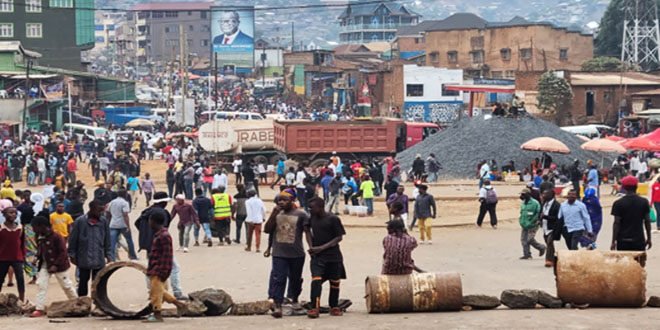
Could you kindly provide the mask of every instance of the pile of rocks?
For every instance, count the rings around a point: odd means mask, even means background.
[[[580,145],[585,143],[575,135],[562,130],[557,126],[549,122],[532,117],[510,118],[481,116],[462,120],[416,145],[400,153],[397,157],[403,170],[407,171],[412,167],[412,163],[416,155],[420,154],[425,160],[430,153],[434,153],[442,165],[440,176],[447,178],[472,178],[476,176],[478,163],[484,160],[496,160],[500,167],[513,160],[518,170],[528,166],[534,158],[541,157],[541,152],[526,151],[519,148],[522,144],[536,137],[549,137],[554,138],[566,144],[572,152],[568,155],[552,154],[553,162],[559,165],[570,165],[574,159],[580,159],[584,165],[590,159],[597,163],[601,162],[601,157],[605,156],[605,164],[610,165],[614,155],[605,155],[580,149]]]
[[[589,305],[578,305],[565,302],[558,298],[542,290],[530,289],[524,289],[522,290],[504,290],[501,294],[500,298],[494,296],[480,295],[469,295],[463,296],[463,311],[480,310],[486,310],[495,309],[502,305],[504,305],[510,309],[524,309],[545,308],[556,309],[565,307],[570,308],[585,308]],[[651,296],[646,305],[648,307],[660,307],[660,297],[655,296]]]

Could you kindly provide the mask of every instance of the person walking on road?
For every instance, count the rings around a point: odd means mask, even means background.
[[[521,242],[523,250],[523,256],[519,259],[524,260],[532,258],[530,246],[532,246],[539,251],[539,256],[543,256],[546,251],[546,247],[542,244],[538,243],[535,238],[536,233],[539,227],[539,217],[541,210],[539,202],[532,198],[530,189],[526,188],[521,191],[520,198],[522,201],[520,209],[519,223],[521,227]]]
[[[484,179],[484,185],[480,188],[479,197],[480,207],[479,214],[477,220],[477,226],[481,227],[486,214],[487,212],[490,217],[490,224],[493,229],[497,229],[497,221],[496,208],[498,201],[497,194],[489,179]]]
[[[637,178],[630,176],[622,178],[621,182],[625,195],[615,202],[613,205],[611,213],[614,217],[613,234],[611,246],[611,250],[626,251],[643,251],[651,249],[652,245],[651,223],[650,218],[650,209],[648,201],[644,198],[636,194],[638,182]],[[646,232],[646,239],[643,233]]]
[[[559,214],[559,218],[563,220],[564,225],[562,235],[564,237],[568,250],[577,250],[579,241],[585,234],[591,236],[593,232],[588,211],[585,205],[577,199],[577,195],[575,191],[571,190],[568,194],[566,201],[561,204]]]
[[[428,244],[432,244],[432,219],[436,219],[437,212],[435,200],[433,196],[427,193],[428,186],[422,184],[418,185],[419,194],[415,200],[414,207],[414,217],[419,221],[420,240],[420,244],[427,244],[426,238],[428,238]]]
[[[399,185],[397,189],[396,193],[392,194],[386,201],[386,205],[388,206],[388,209],[391,209],[394,203],[398,202],[402,205],[402,209],[399,216],[406,226],[411,228],[409,229],[412,230],[412,226],[410,226],[409,220],[409,197],[404,193],[406,188],[402,185]]]
[[[542,227],[546,244],[545,267],[552,267],[555,263],[555,252],[554,241],[560,239],[562,230],[559,216],[560,204],[556,201],[554,190],[545,190],[543,193],[543,203],[541,217]]]
[[[182,251],[185,253],[189,252],[190,233],[194,225],[199,226],[199,218],[192,205],[186,203],[184,195],[179,194],[175,198],[176,201],[170,213],[172,221],[179,214],[179,222],[177,226],[179,241],[179,247],[177,251]]]
[[[246,202],[248,198],[244,185],[240,184],[237,187],[238,194],[234,195],[232,207],[232,217],[235,222],[236,231],[235,238],[233,242],[237,244],[241,243],[240,237],[241,235],[243,225],[247,216],[246,206]],[[252,189],[249,190],[252,191]]]
[[[231,208],[233,201],[231,196],[227,193],[225,191],[224,187],[220,187],[212,190],[212,196],[211,200],[214,208],[214,227],[218,235],[220,247],[225,244],[231,245],[230,232],[230,221],[232,217]]]
[[[210,227],[210,223],[213,216],[213,206],[211,201],[206,195],[206,194],[203,190],[199,188],[195,190],[196,196],[192,204],[194,209],[198,216],[201,227],[203,230],[205,235],[203,243],[207,243],[208,247],[212,247],[212,235]],[[197,229],[195,231],[195,246],[199,246],[199,239],[198,241],[199,233]]]
[[[248,198],[245,203],[246,213],[246,217],[245,222],[247,226],[246,239],[247,245],[245,251],[250,252],[253,238],[255,243],[256,252],[260,253],[261,232],[262,226],[266,216],[266,212],[265,205],[261,199],[257,196],[255,191],[251,190],[246,193]]]
[[[111,218],[109,226],[110,230],[110,239],[112,259],[114,261],[118,261],[118,255],[117,255],[119,236],[123,236],[128,243],[129,257],[132,260],[137,260],[137,256],[132,238],[129,224],[130,220],[129,214],[130,212],[130,205],[127,199],[128,198],[126,191],[123,189],[117,192],[117,197],[111,201],[108,207]]]

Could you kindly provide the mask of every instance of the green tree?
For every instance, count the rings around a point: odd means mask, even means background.
[[[624,64],[617,58],[604,56],[600,56],[586,61],[581,65],[581,71],[592,72],[603,72],[620,71],[624,68]]]
[[[538,94],[537,99],[539,108],[543,113],[555,115],[555,122],[558,126],[565,122],[571,122],[571,114],[570,110],[573,94],[570,86],[566,79],[558,77],[554,71],[548,71],[541,76],[538,83]]]
[[[601,20],[599,31],[595,39],[595,52],[597,56],[612,56],[620,58],[622,49],[623,33],[623,25],[625,17],[624,5],[630,0],[611,0]],[[660,0],[650,0],[656,2],[660,7]]]

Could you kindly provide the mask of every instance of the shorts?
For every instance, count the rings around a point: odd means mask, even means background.
[[[312,257],[310,264],[310,269],[312,277],[320,277],[324,280],[334,280],[347,279],[346,274],[344,266],[342,261],[334,262],[330,262],[323,260],[323,258],[316,257]]]
[[[265,179],[266,177],[267,179],[267,173],[259,173],[259,178]]]
[[[638,241],[640,240],[636,241],[617,241],[617,250],[620,251],[645,251],[646,249],[646,243],[644,240]]]

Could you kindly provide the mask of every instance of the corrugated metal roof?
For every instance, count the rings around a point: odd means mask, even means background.
[[[43,56],[40,53],[33,51],[25,49],[22,45],[20,41],[0,41],[0,51],[9,51],[20,52],[30,57],[35,58],[39,58]]]
[[[380,6],[384,6],[389,10],[392,15],[397,15],[421,16],[417,13],[416,13],[402,5],[394,3],[370,3],[362,4],[356,3],[358,4],[349,4],[339,17],[339,19],[345,18],[351,16],[365,16],[372,15]]]
[[[623,74],[614,72],[605,72],[603,73],[571,73],[570,78],[570,82],[572,86],[616,86],[620,85],[647,86],[660,86],[660,77],[648,74],[632,72],[624,73]]]
[[[186,10],[190,11],[197,10],[209,10],[213,4],[213,2],[154,2],[152,3],[147,3],[137,4],[131,8],[131,10],[138,11],[163,11],[172,10],[170,11],[180,10],[184,11]]]

